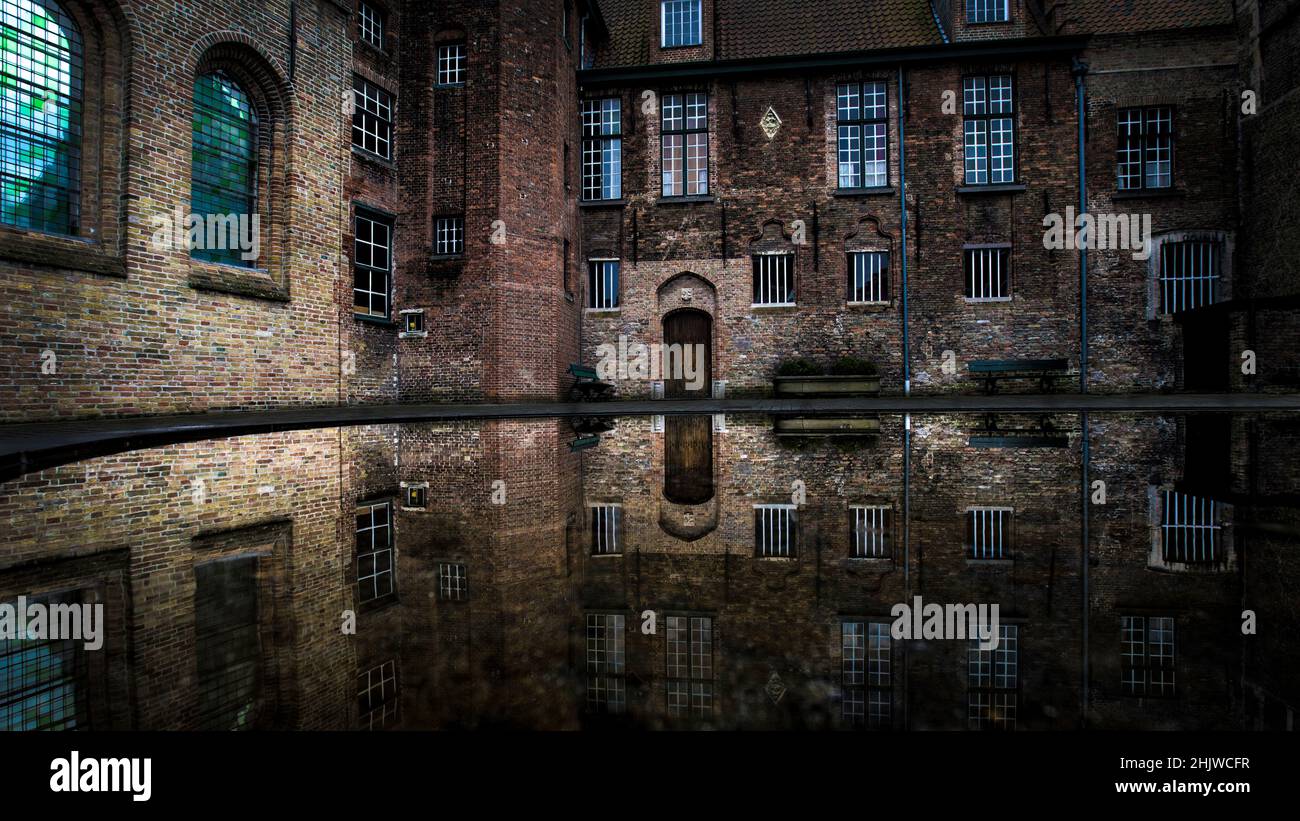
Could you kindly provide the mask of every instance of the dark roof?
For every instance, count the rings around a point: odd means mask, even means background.
[[[1057,0],[1053,17],[1059,33],[1113,34],[1204,27],[1230,24],[1233,18],[1232,0]]]

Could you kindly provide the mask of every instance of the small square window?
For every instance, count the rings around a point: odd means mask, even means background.
[[[458,256],[463,254],[464,248],[464,222],[463,217],[453,216],[440,217],[435,220],[435,244],[434,253],[438,256]]]
[[[411,311],[403,313],[403,332],[409,334],[421,334],[425,331],[423,311]]]
[[[404,488],[404,508],[423,509],[427,506],[427,486],[423,485],[412,485]]]
[[[437,75],[437,85],[445,87],[464,86],[466,79],[466,48],[464,42],[439,46],[438,50]]]

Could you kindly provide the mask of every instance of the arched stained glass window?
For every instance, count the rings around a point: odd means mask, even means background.
[[[194,89],[191,198],[191,257],[252,268],[257,262],[250,254],[257,246],[253,237],[257,204],[257,121],[248,96],[225,72],[217,71],[198,76]],[[199,232],[197,225],[201,220],[205,228]]]
[[[75,24],[57,3],[41,0],[0,0],[0,223],[52,233],[77,234],[79,222],[80,154],[83,101],[83,43]]]

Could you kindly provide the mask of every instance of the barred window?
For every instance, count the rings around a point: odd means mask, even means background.
[[[354,314],[388,319],[390,308],[392,229],[390,222],[374,214],[358,210],[354,218]]]
[[[447,216],[435,218],[435,231],[434,254],[440,256],[459,256],[464,254],[464,218],[460,216]]]
[[[626,705],[625,670],[625,616],[617,614],[587,613],[586,621],[587,708],[590,712],[616,714],[624,712]]]
[[[888,112],[886,84],[882,82],[840,84],[837,87],[837,132],[838,186],[843,189],[888,186],[887,154],[888,148]]]
[[[438,564],[438,599],[445,601],[464,601],[468,595],[466,566],[462,563],[450,563],[444,562]]]
[[[613,309],[619,307],[619,282],[620,264],[618,260],[606,259],[597,259],[588,261],[588,302],[591,309]]]
[[[968,646],[968,725],[970,729],[1014,730],[1016,726],[1018,700],[1019,626],[1002,624],[999,628],[999,641],[995,650],[980,649],[980,639],[970,639]]]
[[[195,657],[198,688],[198,727],[204,731],[253,729],[256,725],[256,708],[262,676],[258,616],[257,557],[247,557],[228,561],[205,562],[194,568]]]
[[[850,518],[850,557],[855,558],[890,558],[892,554],[890,534],[890,508],[882,506],[851,505],[849,510]]]
[[[359,600],[364,603],[377,600],[394,592],[393,543],[391,521],[391,502],[361,504],[356,511],[356,574]]]
[[[248,96],[226,73],[219,71],[198,76],[195,81],[192,133],[191,211],[210,225],[204,242],[195,243],[190,252],[191,257],[212,262],[248,267],[254,264],[254,259],[244,259],[239,229],[222,218],[229,217],[251,220],[257,207],[257,120]]]
[[[1175,695],[1175,622],[1171,616],[1134,616],[1121,616],[1121,683],[1124,693],[1131,695],[1166,697]]]
[[[793,254],[780,253],[776,254],[754,254],[753,259],[753,276],[752,303],[757,306],[773,306],[794,305],[796,300],[795,286],[793,270]]]
[[[967,526],[966,541],[968,558],[980,560],[999,560],[1012,558],[1011,528],[1013,508],[981,507],[967,511]]]
[[[754,505],[755,519],[755,539],[756,555],[760,557],[794,557],[797,553],[797,513],[794,505],[786,504],[764,504]]]
[[[358,3],[358,26],[360,38],[365,43],[382,50],[384,45],[385,26],[383,12],[374,5],[363,1]]]
[[[706,617],[668,616],[666,622],[666,655],[667,663],[666,690],[668,711],[671,716],[690,715],[700,717],[712,715],[714,704],[713,634],[712,618]]]
[[[584,100],[582,104],[583,150],[583,198],[587,200],[600,200],[617,199],[621,197],[621,102],[618,97],[594,100]]]
[[[1117,165],[1117,187],[1121,190],[1169,188],[1172,184],[1173,118],[1172,108],[1165,106],[1121,109],[1118,114]]]
[[[972,24],[999,22],[1006,22],[1010,20],[1009,7],[1009,0],[966,0],[966,22]]]
[[[841,714],[845,723],[851,726],[886,727],[891,726],[892,706],[892,640],[889,622],[859,622],[847,621],[841,623]]]
[[[1011,299],[1010,254],[1010,246],[993,247],[965,248],[963,254],[965,289],[965,299],[969,301],[1003,301]]]
[[[0,639],[0,731],[88,729],[89,716],[86,702],[87,662],[84,641],[71,639]],[[66,595],[31,597],[28,602],[39,602],[49,606],[79,604],[80,597]],[[16,608],[18,603],[11,601],[7,605]]]
[[[392,113],[392,96],[377,86],[358,76],[354,78],[353,145],[384,159],[391,159]]]
[[[702,43],[702,23],[701,0],[661,0],[661,47],[666,48],[682,46],[696,46]]]
[[[966,185],[1010,183],[1015,181],[1013,85],[1011,75],[968,76],[964,79],[963,92],[965,177]]]
[[[1221,562],[1225,553],[1221,519],[1222,508],[1215,500],[1169,490],[1164,492],[1161,530],[1162,536],[1162,553],[1164,561],[1194,564],[1213,564]]]
[[[1159,243],[1158,284],[1162,314],[1172,314],[1197,309],[1219,301],[1222,272],[1223,243],[1216,240],[1188,240]]]
[[[888,279],[889,253],[881,251],[848,253],[849,270],[848,285],[848,301],[856,303],[887,302],[889,298]]]
[[[361,729],[378,730],[397,725],[399,716],[398,680],[395,661],[390,660],[357,675],[357,703]]]
[[[667,197],[704,195],[708,194],[708,95],[701,93],[663,95],[661,117],[662,196]]]
[[[466,81],[466,47],[464,43],[453,43],[439,46],[437,60],[437,86],[450,87],[463,86]]]
[[[49,233],[78,234],[80,217],[80,164],[84,85],[84,45],[76,25],[57,3],[41,0],[0,0],[0,223]]]
[[[592,555],[617,555],[622,553],[622,548],[620,542],[620,534],[622,507],[616,504],[591,505],[591,547]]]

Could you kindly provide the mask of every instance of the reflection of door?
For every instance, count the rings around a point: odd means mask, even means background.
[[[699,397],[708,398],[711,394],[711,318],[701,310],[677,310],[663,319],[663,335],[665,347],[661,364],[663,368],[664,394],[666,398]]]
[[[1188,391],[1203,392],[1227,392],[1230,388],[1230,375],[1232,367],[1229,339],[1230,333],[1229,313],[1210,309],[1189,312],[1180,316],[1183,341],[1183,388]]]
[[[713,497],[712,420],[710,416],[666,416],[665,422],[664,496],[668,501],[680,504],[702,504]]]

